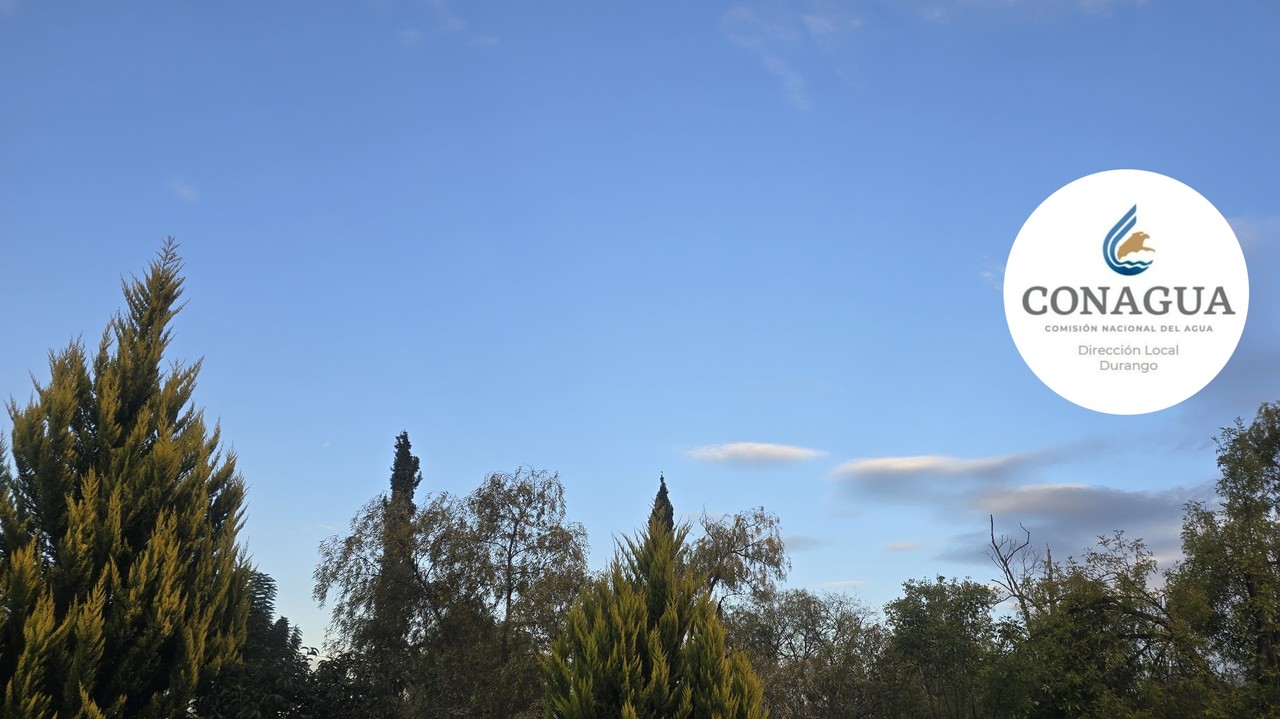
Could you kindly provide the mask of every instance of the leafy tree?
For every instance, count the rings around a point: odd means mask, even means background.
[[[766,597],[758,596],[730,610],[726,622],[731,643],[747,653],[764,689],[765,704],[772,719],[846,719],[887,716],[897,706],[892,697],[901,689],[882,670],[881,660],[890,637],[887,628],[875,621],[866,610],[842,593],[818,594],[795,588]]]
[[[1280,716],[1280,477],[1280,403],[1263,404],[1248,427],[1239,418],[1233,427],[1224,428],[1218,438],[1218,466],[1222,474],[1217,483],[1217,507],[1198,501],[1188,505],[1183,524],[1183,549],[1186,560],[1177,574],[1175,585],[1179,611],[1206,637],[1227,675],[1229,684],[1240,686],[1238,711],[1257,716]]]
[[[886,605],[887,619],[894,632],[890,647],[895,658],[908,668],[916,681],[921,705],[915,715],[954,719],[983,716],[982,685],[980,681],[995,645],[998,630],[990,612],[1000,598],[995,589],[969,580],[957,581],[938,576],[934,582],[911,580],[904,583],[904,596]]]
[[[545,708],[547,716],[566,718],[609,717],[667,719],[764,717],[761,688],[744,653],[727,651],[724,631],[702,577],[688,570],[686,540],[689,528],[667,526],[667,517],[672,516],[663,481],[647,529],[635,540],[625,539],[609,571],[581,594],[543,666],[546,674]]]
[[[13,471],[0,469],[0,715],[15,717],[172,717],[184,714],[201,680],[236,660],[246,632],[250,571],[236,542],[244,490],[232,453],[220,451],[219,428],[207,429],[202,412],[190,404],[200,363],[161,370],[182,289],[181,262],[170,238],[143,278],[123,283],[127,312],[114,317],[91,359],[78,341],[50,356],[50,379],[24,408],[11,401]]]
[[[568,521],[563,487],[557,474],[522,468],[511,474],[494,473],[466,499],[473,532],[481,546],[481,585],[486,588],[487,613],[496,620],[497,641],[495,669],[504,691],[494,693],[493,716],[508,716],[517,710],[537,706],[542,691],[537,657],[545,651],[586,578],[586,536],[582,525]]]
[[[988,676],[988,695],[1010,716],[1049,717],[1159,717],[1204,716],[1214,707],[1214,674],[1194,633],[1177,612],[1166,581],[1162,581],[1153,556],[1141,540],[1127,538],[1122,531],[1101,539],[1079,559],[1055,562],[1047,550],[1044,558],[1019,561],[1030,541],[996,540],[992,531],[993,556],[1006,578],[997,583],[1017,602],[1021,624],[1002,624],[1003,651]]]
[[[1034,587],[1041,610],[1032,617],[1025,642],[1015,654],[1022,670],[1036,676],[1029,695],[1032,717],[1132,717],[1156,697],[1142,690],[1147,683],[1159,681],[1165,665],[1178,650],[1171,640],[1163,599],[1149,582],[1156,573],[1155,561],[1140,540],[1129,540],[1119,531],[1112,537],[1105,537],[1078,562],[1070,558],[1065,565],[1053,565]],[[1159,716],[1174,716],[1166,711]]]
[[[774,593],[777,582],[784,581],[791,566],[780,533],[780,518],[761,507],[757,508],[716,519],[704,512],[700,521],[703,533],[693,545],[690,561],[694,571],[704,578],[708,589],[717,600],[717,609],[721,611],[725,602],[749,596],[758,599],[766,599]]]
[[[300,708],[307,702],[309,679],[308,659],[301,646],[301,631],[285,618],[275,616],[276,583],[271,577],[256,570],[253,574],[247,634],[241,661],[225,667],[214,677],[206,681],[195,704],[195,714],[200,717],[235,719],[242,717],[256,717],[268,719],[298,716]]]
[[[319,661],[310,675],[302,704],[297,713],[299,717],[322,719],[362,719],[391,716],[400,709],[399,705],[388,706],[388,698],[393,692],[387,684],[387,673],[368,655],[353,651],[340,651]]]
[[[341,659],[324,674],[333,680],[350,679],[353,683],[343,691],[365,697],[363,712],[372,717],[404,717],[411,714],[412,688],[438,680],[437,674],[424,675],[426,648],[456,634],[460,624],[469,624],[473,606],[481,595],[478,552],[460,502],[444,492],[433,496],[406,517],[403,513],[407,497],[403,492],[393,498],[383,495],[367,503],[352,521],[350,535],[325,539],[320,548],[321,560],[315,571],[315,598],[322,604],[334,597],[331,628],[334,637],[326,646],[330,653]],[[397,442],[397,453],[408,445]]]

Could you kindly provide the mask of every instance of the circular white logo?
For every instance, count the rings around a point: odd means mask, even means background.
[[[1199,392],[1220,372],[1237,346],[1245,324],[1249,298],[1248,275],[1240,244],[1223,216],[1197,191],[1167,176],[1140,170],[1112,170],[1083,177],[1056,191],[1031,214],[1017,236],[1009,256],[1004,279],[1005,313],[1013,340],[1030,369],[1053,391],[1081,407],[1112,414],[1142,414],[1171,407]]]

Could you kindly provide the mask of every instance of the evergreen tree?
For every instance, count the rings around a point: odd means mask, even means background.
[[[343,539],[332,537],[321,545],[322,560],[316,571],[316,598],[324,603],[332,586],[339,593],[332,629],[342,640],[329,646],[336,656],[322,674],[364,698],[354,709],[360,716],[395,717],[407,715],[406,690],[414,674],[422,672],[416,649],[423,643],[422,631],[426,623],[419,614],[424,608],[434,616],[442,610],[424,592],[423,579],[432,576],[430,569],[419,574],[418,522],[426,523],[447,551],[457,523],[449,519],[453,502],[447,495],[437,496],[419,511],[413,495],[422,480],[419,457],[414,456],[407,432],[401,432],[395,439],[389,494],[383,494],[368,503],[352,523],[353,534]],[[440,557],[439,567],[449,567],[453,562]]]
[[[583,592],[545,664],[545,715],[561,719],[620,717],[628,719],[742,719],[763,717],[761,688],[744,654],[727,652],[724,627],[716,615],[715,606],[700,577],[687,570],[685,543],[688,527],[674,528],[666,523],[673,513],[662,482],[647,529],[635,540],[626,539],[608,573]]]
[[[380,567],[374,591],[371,621],[363,627],[363,636],[357,638],[358,644],[374,649],[390,675],[397,675],[407,670],[406,663],[411,627],[416,581],[414,574],[414,539],[413,522],[415,513],[414,492],[422,480],[419,458],[413,454],[407,431],[396,436],[389,497],[383,501],[382,552],[379,561]]]
[[[0,715],[15,717],[172,717],[184,714],[200,680],[236,659],[247,629],[249,570],[236,541],[244,489],[232,453],[219,450],[219,428],[207,431],[202,412],[190,404],[200,363],[161,369],[181,291],[180,261],[170,238],[143,278],[124,283],[127,311],[111,321],[92,360],[78,341],[50,357],[51,378],[23,409],[11,401],[13,471],[0,469]]]
[[[665,530],[669,532],[674,531],[674,510],[669,498],[664,476],[660,473],[660,487],[654,500],[650,518],[650,522],[658,521]]]
[[[403,502],[409,508],[411,514],[414,507],[413,500],[414,492],[422,480],[419,458],[412,453],[411,446],[407,432],[403,431],[395,438],[395,452],[390,483],[391,487],[391,503]]]

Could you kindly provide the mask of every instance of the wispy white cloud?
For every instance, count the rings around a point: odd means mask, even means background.
[[[972,506],[970,500],[974,493],[997,487],[1005,487],[1019,479],[1025,480],[1041,468],[1061,461],[1071,454],[1063,449],[1046,449],[991,457],[967,458],[943,455],[892,456],[849,460],[837,466],[829,476],[848,496],[910,505],[922,504],[942,516],[954,516],[953,509]]]
[[[984,458],[969,459],[942,455],[901,456],[858,459],[844,462],[832,472],[837,479],[889,478],[910,475],[935,475],[988,477],[1004,474],[1020,466],[1024,466],[1034,459],[1036,455],[1023,453]]]
[[[187,202],[194,202],[199,199],[199,195],[197,191],[183,180],[177,179],[173,179],[168,184],[169,189],[176,197]]]
[[[761,59],[762,66],[771,74],[780,81],[786,92],[787,97],[792,106],[799,110],[810,110],[811,102],[808,95],[804,78],[787,61],[776,55],[766,53]]]
[[[462,17],[454,9],[448,0],[424,0],[424,5],[430,12],[431,17],[424,23],[426,30],[420,27],[409,27],[395,33],[396,41],[404,47],[416,47],[426,43],[431,34],[453,35],[471,47],[488,47],[498,44],[499,36],[492,34],[476,34],[476,30]]]
[[[783,55],[780,46],[793,45],[799,35],[788,17],[781,22],[767,21],[758,10],[744,6],[739,6],[731,9],[722,16],[721,27],[723,34],[729,41],[752,54],[760,65],[780,82],[791,105],[800,110],[808,110],[811,106],[804,78]]]
[[[987,262],[980,272],[980,276],[984,284],[999,290],[1003,290],[1003,285],[1006,267],[1004,263]]]
[[[809,33],[815,37],[824,37],[838,33],[840,29],[834,19],[826,15],[815,13],[808,13],[800,15],[800,19]]]
[[[756,465],[777,464],[810,460],[827,455],[825,451],[791,445],[753,442],[737,442],[697,447],[686,452],[686,456],[696,460],[744,465]]]
[[[900,552],[916,550],[922,547],[921,542],[909,541],[899,541],[890,543],[884,547],[884,550],[888,552]]]
[[[1229,223],[1241,244],[1247,249],[1251,247],[1263,244],[1280,242],[1280,217],[1261,217],[1250,215],[1238,217],[1229,218]]]
[[[437,26],[441,31],[452,33],[462,31],[466,26],[466,22],[457,15],[451,8],[446,0],[427,0],[427,4],[432,10],[436,18]]]
[[[799,110],[809,110],[813,105],[813,93],[806,75],[813,75],[816,67],[846,79],[851,76],[848,40],[870,24],[848,4],[835,0],[742,0],[721,16],[721,32],[727,40],[750,53],[758,65],[779,82],[789,103]],[[885,4],[889,12],[900,14],[916,22],[944,24],[973,18],[1008,16],[1029,21],[1066,14],[1078,14],[1107,17],[1120,8],[1143,5],[1148,0],[896,0]]]

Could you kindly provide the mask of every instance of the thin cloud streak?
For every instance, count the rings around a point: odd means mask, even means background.
[[[1228,218],[1228,222],[1246,252],[1251,248],[1259,245],[1275,243],[1280,236],[1280,217],[1260,217],[1248,215],[1238,217]]]
[[[780,44],[794,44],[798,32],[788,24],[766,22],[754,9],[743,6],[731,8],[722,16],[721,31],[729,41],[754,55],[758,63],[770,74],[780,81],[790,104],[798,110],[807,111],[811,106],[804,77],[773,47]]]
[[[442,32],[453,33],[460,32],[466,27],[466,23],[457,15],[453,11],[445,0],[428,0],[428,4],[436,15],[437,25]]]
[[[721,16],[721,33],[728,41],[751,54],[758,65],[778,81],[788,102],[798,111],[810,111],[814,105],[809,83],[800,68],[814,72],[812,50],[821,51],[822,68],[846,79],[849,75],[843,50],[851,37],[868,26],[868,21],[840,3],[812,0],[784,4],[755,0],[733,6]],[[1073,14],[1107,18],[1117,9],[1144,5],[1147,0],[1041,0],[1037,2],[1022,2],[1018,0],[901,0],[890,4],[891,9],[921,23],[944,24],[975,16],[1012,16],[1029,22],[1062,14]]]
[[[753,442],[737,442],[731,443],[701,446],[686,452],[686,456],[694,460],[741,465],[769,465],[812,460],[827,455],[825,451],[791,445]]]
[[[1031,531],[1033,546],[1052,548],[1056,557],[1078,554],[1102,537],[1122,529],[1129,537],[1142,538],[1159,557],[1177,557],[1180,552],[1180,528],[1186,502],[1212,498],[1213,486],[1209,479],[1159,490],[1136,490],[1076,482],[1037,482],[1032,478],[1045,468],[1097,461],[1115,446],[1105,441],[1093,440],[1055,448],[979,458],[962,458],[945,455],[894,456],[854,460],[841,464],[833,474],[849,495],[862,501],[893,502],[935,512],[939,521],[962,520],[974,527],[993,514],[998,526],[1024,526]],[[985,529],[954,535],[939,548],[938,559],[969,564],[989,564],[986,549],[989,538]],[[920,548],[912,542],[895,542],[884,547],[885,552]]]
[[[1031,462],[1033,455],[1025,454],[1012,454],[996,457],[968,459],[942,455],[926,455],[870,458],[845,461],[833,471],[833,475],[842,479],[861,479],[893,477],[907,475],[989,476],[1000,475]]]
[[[984,284],[998,290],[1003,290],[1004,279],[1006,268],[1004,263],[987,263],[980,272],[980,276]]]

